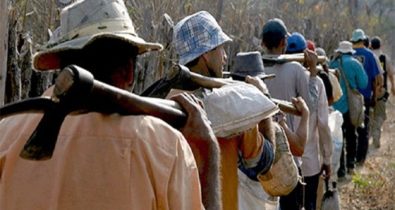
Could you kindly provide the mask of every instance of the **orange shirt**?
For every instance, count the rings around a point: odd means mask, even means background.
[[[0,121],[0,209],[42,210],[47,209],[84,210],[93,209],[97,210],[150,209],[203,209],[198,172],[192,152],[182,134],[157,118],[145,116],[121,116],[117,114],[107,115],[95,113],[67,116],[61,128],[53,156],[50,160],[42,161],[33,161],[20,158],[19,153],[41,118],[43,114],[25,114],[13,116]]]
[[[222,191],[221,191],[223,210],[238,210],[238,176],[237,172],[238,166],[238,156],[239,150],[243,154],[249,154],[253,151],[258,150],[262,147],[263,141],[261,136],[258,130],[258,125],[254,128],[246,131],[239,135],[228,138],[218,138],[219,143],[221,152],[221,183]],[[245,159],[254,158],[255,157],[244,156]]]
[[[223,210],[238,210],[238,176],[237,171],[238,167],[239,151],[243,154],[243,159],[252,159],[257,157],[256,153],[260,154],[261,149],[263,144],[263,139],[259,132],[258,125],[253,128],[231,137],[223,138],[217,137],[219,143],[221,155],[220,165],[221,169],[220,171],[221,179],[221,192],[222,206]],[[168,98],[182,92],[191,92],[187,91],[178,89],[171,89],[167,97]]]

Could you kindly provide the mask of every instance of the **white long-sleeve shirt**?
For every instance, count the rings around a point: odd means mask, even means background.
[[[302,163],[301,168],[303,176],[312,176],[317,174],[321,171],[320,151],[321,149],[323,158],[323,163],[330,165],[331,161],[332,149],[332,144],[330,131],[328,121],[329,113],[327,99],[325,90],[325,86],[320,78],[315,76],[316,77],[310,77],[310,88],[314,88],[317,94],[317,98],[311,97],[312,107],[310,108],[309,129],[308,140],[305,146],[304,153],[302,157]]]

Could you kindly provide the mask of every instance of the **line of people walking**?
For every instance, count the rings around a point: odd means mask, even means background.
[[[363,43],[368,39],[362,29],[357,29],[352,32],[350,41],[341,41],[332,56],[313,42],[297,32],[290,33],[285,23],[279,18],[269,19],[263,26],[261,32],[261,45],[264,52],[250,52],[236,54],[236,64],[231,65],[230,78],[225,78],[224,67],[228,64],[227,43],[234,41],[224,31],[212,15],[206,11],[200,11],[180,19],[173,29],[173,44],[178,57],[178,63],[185,66],[192,72],[222,82],[227,85],[238,84],[242,88],[253,87],[252,96],[242,95],[250,100],[263,99],[269,101],[281,100],[291,102],[296,114],[283,110],[243,119],[246,128],[226,137],[214,132],[210,116],[206,112],[211,106],[229,103],[227,96],[220,94],[206,103],[203,93],[210,92],[213,88],[201,87],[170,92],[167,98],[178,103],[187,116],[186,124],[179,128],[174,128],[160,119],[146,115],[126,116],[121,113],[94,112],[87,110],[70,114],[65,119],[59,132],[57,144],[52,159],[45,161],[35,161],[22,159],[18,154],[44,114],[25,113],[0,120],[0,209],[224,209],[311,210],[320,209],[321,198],[319,184],[323,180],[330,183],[342,182],[355,173],[356,166],[362,166],[368,157],[369,137],[373,138],[373,146],[379,149],[382,126],[386,118],[385,107],[390,93],[395,94],[395,72],[388,57],[380,49],[383,41],[378,37],[372,38],[369,50]],[[61,69],[71,64],[79,65],[91,72],[96,79],[126,91],[133,85],[137,56],[150,51],[160,51],[164,47],[159,43],[147,42],[138,36],[123,0],[85,0],[75,2],[61,12],[60,33],[56,35],[33,56],[33,65],[36,70],[43,71]],[[350,90],[355,90],[362,94],[364,107],[363,124],[356,125],[350,115]],[[334,130],[330,125],[331,115],[337,113],[342,116],[343,125],[334,125],[342,129],[343,144],[337,149]],[[304,57],[302,62],[276,59],[285,54]],[[246,104],[237,104],[232,111],[247,109]],[[43,95],[51,95],[54,90],[50,87]],[[227,122],[225,126],[235,126],[233,122]]]

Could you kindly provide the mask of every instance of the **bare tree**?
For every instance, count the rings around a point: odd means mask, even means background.
[[[395,56],[395,14],[395,0],[371,0],[367,1],[349,0],[345,1],[313,0],[263,0],[215,0],[124,0],[135,25],[139,35],[148,41],[156,41],[162,43],[165,48],[162,52],[151,53],[139,57],[138,66],[136,70],[136,85],[134,91],[140,93],[158,79],[164,76],[173,62],[177,62],[177,57],[172,46],[172,26],[184,17],[201,10],[206,10],[215,16],[225,32],[234,40],[225,46],[228,56],[228,65],[225,70],[230,68],[237,52],[243,51],[262,50],[260,46],[260,33],[263,25],[269,18],[280,18],[284,20],[290,32],[299,31],[308,39],[315,41],[317,45],[324,48],[330,55],[337,46],[338,42],[349,38],[355,27],[361,27],[370,36],[378,35],[388,43],[387,52],[392,49],[392,56]],[[38,46],[45,44],[48,39],[48,29],[53,31],[59,24],[59,12],[61,8],[77,0],[1,0],[0,9],[0,31],[5,35],[8,30],[3,30],[2,22],[7,22],[2,16],[8,14],[8,23],[11,24],[8,35],[8,56],[8,74],[7,83],[12,86],[6,86],[5,103],[8,102],[38,95],[53,81],[53,74],[32,71],[29,59],[31,55],[38,50]],[[0,75],[0,102],[4,89],[4,76]],[[12,6],[13,12],[3,12],[7,1]],[[0,73],[4,68],[3,59],[0,63]],[[5,37],[0,37],[0,44],[4,43]],[[369,15],[364,12],[357,12],[365,8]],[[0,49],[0,53],[4,53],[4,49]]]
[[[7,0],[3,0],[1,1],[0,2],[0,58],[7,58],[8,44],[8,2]],[[4,105],[5,93],[6,78],[7,70],[7,60],[5,59],[0,59],[0,106]]]

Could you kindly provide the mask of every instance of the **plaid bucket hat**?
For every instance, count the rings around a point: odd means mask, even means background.
[[[46,45],[38,52],[33,57],[33,68],[42,71],[60,68],[60,60],[59,53],[71,50],[80,50],[100,39],[104,38],[121,40],[130,45],[138,48],[138,53],[141,54],[148,51],[159,50],[163,48],[161,44],[147,42],[138,36],[123,0],[86,0],[82,1],[78,1],[64,8],[60,15],[60,26],[55,32]]]
[[[173,35],[173,43],[177,52],[179,56],[179,63],[184,65],[197,58],[203,54],[215,48],[224,43],[233,40],[224,33],[213,16],[206,11],[201,11],[189,16],[184,18],[175,25]]]

